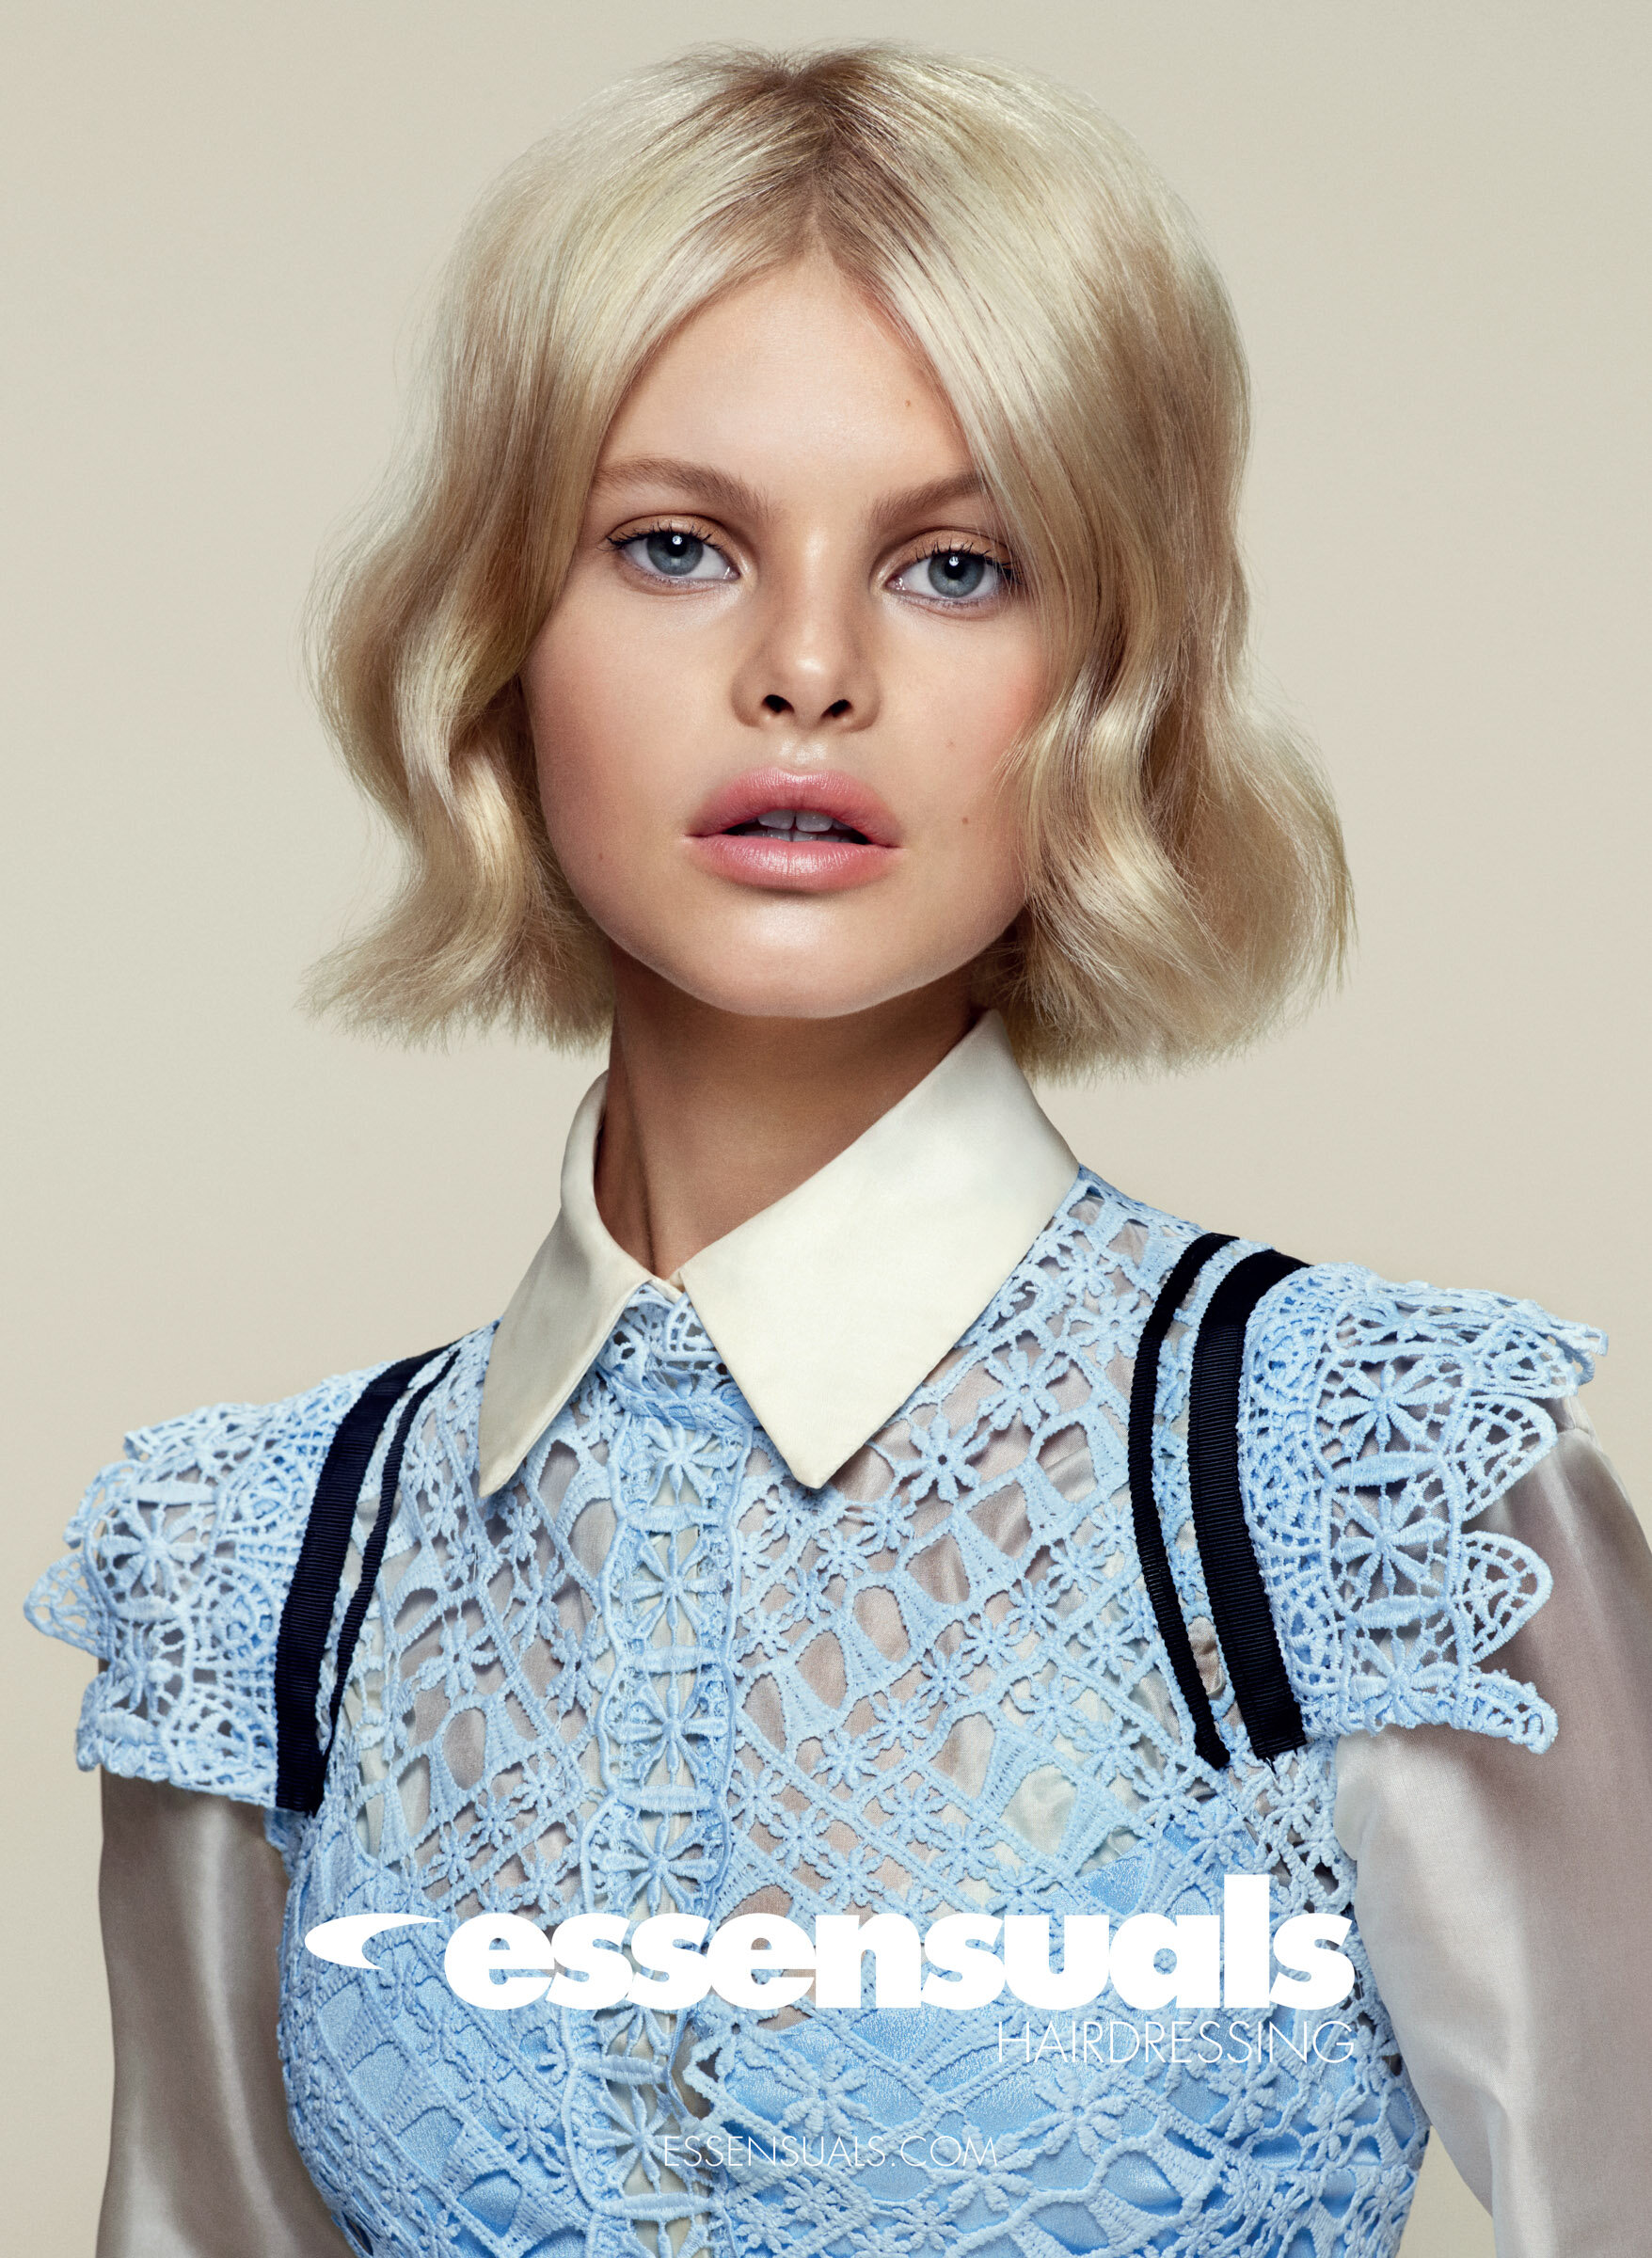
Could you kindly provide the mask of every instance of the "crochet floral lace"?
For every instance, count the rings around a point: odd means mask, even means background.
[[[65,1534],[71,1550],[40,1578],[24,1610],[36,1627],[100,1657],[107,1665],[87,1688],[77,1735],[77,1763],[268,1805],[276,1782],[273,1670],[276,1631],[303,1536],[308,1503],[334,1427],[372,1375],[365,1371],[335,1376],[298,1397],[270,1406],[219,1405],[128,1434],[124,1457],[99,1471]]]
[[[1527,1546],[1469,1524],[1549,1449],[1556,1430],[1542,1400],[1566,1397],[1591,1376],[1599,1333],[1552,1319],[1534,1304],[1483,1293],[1442,1294],[1425,1285],[1391,1286],[1353,1266],[1322,1265],[1288,1280],[1250,1360],[1247,1414],[1242,1428],[1247,1504],[1297,1697],[1310,1731],[1322,1735],[1439,1721],[1546,1749],[1557,1729],[1553,1710],[1530,1689],[1478,1665],[1528,1621],[1551,1589],[1548,1568]]]
[[[1571,1391],[1595,1337],[1490,1296],[1442,1296],[1337,1267],[1295,1274],[1253,1316],[1243,1413],[1245,1501],[1310,1744],[1270,1766],[1251,1757],[1210,1630],[1180,1450],[1196,1303],[1173,1329],[1161,1366],[1157,1487],[1176,1580],[1232,1765],[1217,1773],[1198,1757],[1137,1566],[1124,1460],[1132,1356],[1154,1293],[1192,1232],[1086,1175],[981,1317],[890,1423],[818,1491],[798,1485],[756,1423],[688,1301],[640,1288],[580,1387],[504,1489],[475,1500],[476,1421],[490,1332],[470,1336],[412,1432],[390,1537],[348,1684],[320,1815],[271,1818],[291,1869],[281,2034],[296,2139],[338,2218],[362,2251],[503,2258],[733,2258],[734,2253],[1059,2258],[1063,2252],[1364,2258],[1396,2250],[1427,2128],[1354,1932],[1357,1988],[1321,2055],[1315,2016],[1287,2008],[1183,2018],[1183,2046],[1113,1999],[1056,2018],[1006,1998],[980,2011],[794,2008],[476,2009],[442,1980],[445,1938],[478,1910],[516,1912],[548,1928],[567,1914],[865,1915],[1219,1913],[1224,1873],[1270,1875],[1274,1915],[1349,1912],[1354,1874],[1332,1832],[1335,1736],[1352,1727],[1444,1721],[1539,1744],[1554,1722],[1533,1694],[1478,1666],[1543,1599],[1548,1574],[1530,1550],[1468,1526],[1552,1434],[1537,1399]],[[217,1410],[133,1438],[125,1465],[100,1476],[71,1532],[79,1551],[36,1589],[35,1619],[112,1660],[88,1694],[80,1760],[270,1802],[273,1635],[321,1450],[363,1375],[262,1413]],[[374,1942],[375,1974],[317,1961],[301,1943],[317,1920],[373,1910],[434,1916]]]

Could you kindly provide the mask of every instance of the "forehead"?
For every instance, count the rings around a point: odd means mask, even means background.
[[[627,394],[606,437],[600,464],[609,471],[627,458],[666,456],[714,465],[776,496],[812,484],[866,489],[913,486],[969,469],[969,452],[952,411],[927,367],[865,294],[824,256],[815,256],[767,274],[723,295],[690,318],[658,353]]]

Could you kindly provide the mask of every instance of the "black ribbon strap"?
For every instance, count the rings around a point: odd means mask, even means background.
[[[1196,1753],[1215,1770],[1227,1768],[1231,1756],[1215,1725],[1211,1705],[1197,1667],[1170,1569],[1153,1484],[1153,1438],[1160,1356],[1168,1330],[1200,1269],[1220,1248],[1232,1243],[1231,1234],[1203,1233],[1186,1248],[1165,1280],[1145,1324],[1136,1354],[1128,1417],[1127,1463],[1137,1556],[1164,1646],[1192,1723]]]
[[[367,1609],[379,1571],[394,1510],[408,1438],[418,1413],[432,1391],[449,1373],[456,1360],[455,1351],[406,1402],[385,1458],[381,1478],[379,1508],[363,1551],[360,1578],[349,1599],[341,1630],[338,1658],[329,1709],[329,1753],[336,1731],[342,1698]]]
[[[322,1466],[303,1540],[278,1628],[275,1662],[277,1758],[276,1804],[279,1808],[312,1813],[320,1808],[327,1755],[318,1741],[315,1713],[323,1658],[363,1479],[381,1436],[409,1379],[445,1350],[437,1349],[394,1362],[373,1379],[339,1423]],[[428,1387],[410,1405],[386,1460],[387,1478],[361,1576],[347,1614],[332,1703],[335,1725],[342,1685],[388,1534],[389,1512],[411,1420]]]
[[[1217,1283],[1196,1338],[1191,1374],[1188,1455],[1194,1523],[1218,1640],[1251,1746],[1266,1761],[1307,1742],[1302,1718],[1289,1681],[1263,1578],[1246,1522],[1238,1468],[1238,1417],[1247,1319],[1259,1300],[1279,1280],[1305,1265],[1295,1259],[1269,1249],[1243,1259]]]

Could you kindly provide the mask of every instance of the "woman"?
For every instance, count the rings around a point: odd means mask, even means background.
[[[141,1433],[94,1485],[31,1612],[99,1655],[77,1754],[104,1769],[117,2122],[100,2249],[387,2252],[1268,2250],[1318,2258],[1396,2250],[1431,2115],[1514,2252],[1633,2249],[1644,2104],[1629,1925],[1652,1858],[1652,1558],[1572,1399],[1598,1339],[1529,1305],[1300,1264],[1156,1213],[1078,1167],[1022,1073],[1205,1056],[1252,1034],[1337,963],[1349,908],[1337,823],[1305,754],[1247,699],[1233,518],[1245,426],[1243,365],[1225,296],[1184,216],[1121,137],[1059,89],[999,68],[873,50],[814,58],[692,57],[624,87],[506,175],[460,246],[425,427],[324,608],[323,691],[344,754],[408,844],[409,881],[380,928],[324,972],[322,997],[407,1033],[498,1015],[610,1053],[568,1139],[559,1216],[498,1326],[271,1407],[217,1407]],[[690,2001],[637,1977],[602,2005],[532,1936],[581,1917],[743,1939],[760,1972]],[[961,1916],[1021,1982],[991,1996],[931,1933]],[[863,1920],[878,1984],[826,1982],[827,1923]],[[894,1916],[931,1938],[922,1988]],[[1586,2028],[1607,1966],[1617,2023]],[[1313,1988],[1335,1944],[1353,1989]]]

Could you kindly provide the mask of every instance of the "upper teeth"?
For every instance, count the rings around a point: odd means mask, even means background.
[[[806,833],[822,833],[837,827],[832,818],[824,812],[809,809],[779,808],[762,811],[755,819],[764,829],[778,832],[795,830]]]

